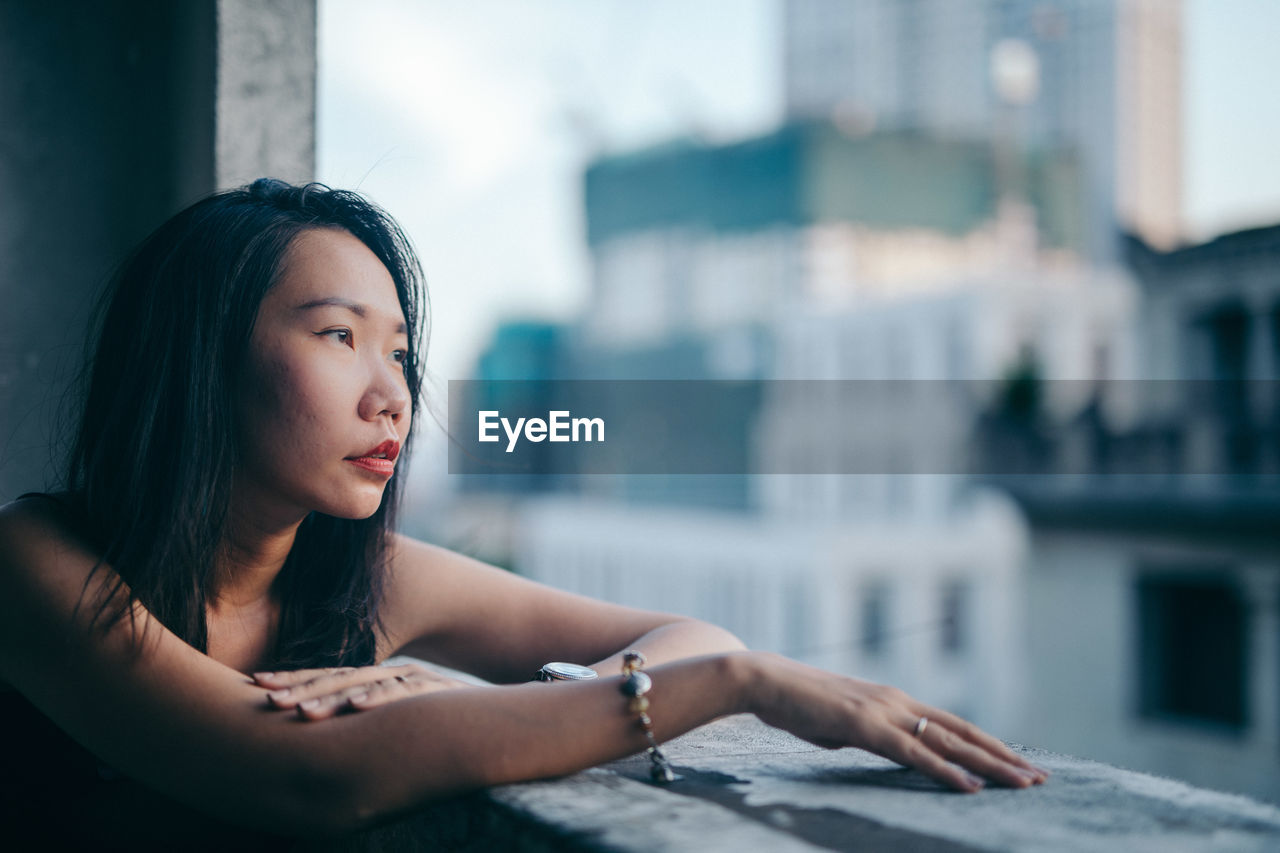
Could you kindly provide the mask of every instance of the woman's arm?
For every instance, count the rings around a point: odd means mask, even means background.
[[[712,624],[689,618],[681,618],[657,627],[623,645],[611,655],[592,664],[592,668],[603,675],[619,672],[622,662],[623,652],[629,649],[636,649],[642,652],[648,662],[652,665],[700,655],[721,652],[743,651],[747,648],[738,638],[728,631]]]
[[[346,785],[347,820],[356,826],[412,807],[431,797],[478,787],[564,774],[640,751],[647,744],[620,691],[620,675],[591,681],[459,689],[414,697],[364,713],[338,717],[320,726],[302,725],[331,732],[332,761]],[[1044,781],[1047,775],[977,728],[944,711],[914,701],[900,690],[831,674],[772,655],[738,652],[679,660],[648,670],[653,682],[649,711],[656,738],[662,742],[724,715],[748,711],[824,748],[858,746],[915,768],[943,784],[967,793],[983,788],[982,776],[1009,787],[1024,787]],[[921,737],[912,733],[921,716],[931,721]]]
[[[264,691],[239,674],[186,645],[140,607],[135,611],[147,640],[135,651],[128,618],[105,633],[87,628],[96,594],[114,575],[107,567],[92,576],[82,608],[76,606],[95,559],[44,509],[12,505],[0,511],[0,677],[14,686],[73,738],[117,770],[169,796],[230,821],[280,832],[343,831],[438,796],[497,782],[561,774],[641,750],[645,746],[613,678],[589,686],[532,684],[517,687],[462,689],[421,697],[317,727],[267,710]],[[736,671],[727,658],[700,658],[656,676],[654,717],[664,738],[738,709],[736,691],[728,689]]]
[[[527,682],[545,662],[556,660],[592,665],[603,674],[619,671],[622,650],[634,647],[642,651],[652,665],[691,656],[744,650],[743,644],[728,631],[697,620],[603,602],[548,587],[440,547],[397,535],[393,542],[390,577],[385,598],[384,619],[391,637],[390,648],[502,683]]]
[[[489,689],[476,715],[456,718],[447,748],[471,763],[454,771],[478,784],[534,778],[597,763],[609,755],[633,752],[645,745],[632,721],[619,716],[618,672],[623,647],[639,646],[651,663],[675,661],[654,669],[654,719],[661,740],[722,715],[745,710],[823,746],[859,745],[903,762],[961,790],[974,790],[975,779],[952,761],[1001,783],[1018,787],[1044,780],[1045,774],[1011,753],[1002,743],[951,714],[916,702],[899,690],[830,674],[772,655],[747,654],[731,633],[705,623],[620,607],[553,590],[442,549],[400,537],[394,557],[390,621],[410,651],[457,668],[526,682],[538,665],[549,660],[594,661],[602,681]],[[408,685],[385,678],[357,706],[411,723],[422,717],[470,707],[475,690],[439,690],[427,681]],[[287,701],[323,696],[320,706],[302,712],[308,718],[328,717],[383,675],[373,670],[317,678]],[[348,775],[357,791],[380,791],[379,801],[412,801],[413,793],[398,790],[394,759],[366,780],[356,767]],[[911,734],[922,715],[932,722],[922,739]],[[353,717],[339,717],[332,725],[343,725]],[[568,712],[562,702],[572,696]]]
[[[294,710],[307,720],[327,719],[345,711],[372,709],[413,696],[462,687],[469,684],[414,662],[397,666],[343,667],[260,673],[253,674],[255,683],[268,690],[268,698],[275,709]],[[639,637],[624,644],[625,648],[590,665],[598,673],[606,675],[620,671],[624,650],[640,650],[651,664],[655,664],[718,652],[745,651],[743,644],[728,631],[698,620],[665,616],[668,620]],[[428,644],[409,644],[408,651],[430,657],[433,652]],[[526,669],[522,673],[529,677],[534,670]],[[557,657],[549,653],[544,662]]]

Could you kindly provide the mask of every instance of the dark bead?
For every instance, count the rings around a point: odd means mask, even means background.
[[[629,697],[634,697],[643,695],[649,691],[652,686],[652,682],[649,676],[645,673],[637,671],[632,673],[626,677],[620,688],[622,693]]]

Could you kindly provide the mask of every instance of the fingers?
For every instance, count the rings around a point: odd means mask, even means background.
[[[286,673],[276,673],[270,678],[260,677],[268,674],[255,674],[255,681],[262,685],[274,688],[266,696],[273,707],[281,709],[300,707],[304,702],[341,693],[352,695],[373,683],[400,675],[407,677],[426,671],[421,667],[409,664],[395,667],[376,666],[302,670]]]
[[[942,758],[980,776],[1008,787],[1021,788],[1040,783],[1043,779],[1038,773],[1004,760],[965,740],[946,728],[942,723],[931,720],[918,738],[923,745]]]
[[[405,698],[451,688],[469,686],[464,683],[417,666],[408,665],[403,667],[374,667],[367,670],[379,670],[378,675],[391,675],[375,681],[365,681],[335,690],[321,683],[312,684],[308,689],[324,690],[324,694],[295,700],[298,716],[305,720],[321,720],[349,711],[365,710]]]
[[[971,793],[981,790],[985,785],[982,779],[947,761],[928,747],[922,740],[905,731],[890,726],[875,745],[874,751],[903,765],[918,770],[936,781],[960,791]]]
[[[350,687],[334,693],[301,702],[298,706],[298,715],[304,719],[313,720],[323,719],[348,710],[365,710],[405,698],[451,688],[467,686],[462,682],[447,678],[429,670],[411,666],[408,673],[398,673],[392,677],[369,683]]]
[[[373,706],[366,701],[375,691],[381,699],[380,703],[404,698],[417,692],[416,685],[404,673],[379,681],[357,685],[318,697],[307,699],[299,703],[297,707],[298,714],[302,719],[313,720],[325,719],[346,710],[362,710]]]
[[[356,671],[354,667],[342,667],[338,668],[324,668],[306,669],[278,672],[258,672],[253,674],[254,681],[261,686],[276,688],[291,687],[324,675],[342,674]]]
[[[969,755],[980,761],[987,760],[982,756],[988,756],[1000,762],[1012,765],[1029,774],[1034,783],[1039,784],[1048,779],[1049,771],[1037,766],[1011,750],[1006,744],[966,720],[948,712],[919,703],[913,703],[912,713],[929,719],[930,723],[925,732],[925,739],[943,746],[958,755]],[[977,753],[971,752],[969,748],[978,749]],[[915,726],[915,720],[911,720],[911,727]]]
[[[348,700],[351,707],[361,711],[404,698],[410,695],[418,695],[456,687],[465,687],[465,683],[442,677],[426,670],[409,676],[398,676],[394,679],[383,680],[370,685],[366,690],[351,695]]]

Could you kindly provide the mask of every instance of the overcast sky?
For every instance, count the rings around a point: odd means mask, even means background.
[[[430,283],[434,322],[429,368],[437,379],[461,378],[495,321],[514,316],[566,317],[584,297],[587,279],[580,206],[580,168],[594,150],[633,147],[696,128],[729,138],[768,129],[780,113],[780,24],[776,0],[541,0],[535,3],[516,0],[320,0],[318,177],[327,184],[366,191],[401,221],[419,248]],[[1187,0],[1185,24],[1185,217],[1201,235],[1280,219],[1280,114],[1271,87],[1277,83],[1275,37],[1280,31],[1280,0]]]

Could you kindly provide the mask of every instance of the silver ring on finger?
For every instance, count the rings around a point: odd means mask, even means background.
[[[927,717],[921,715],[914,728],[913,733],[916,738],[921,738],[927,727],[929,721]]]

